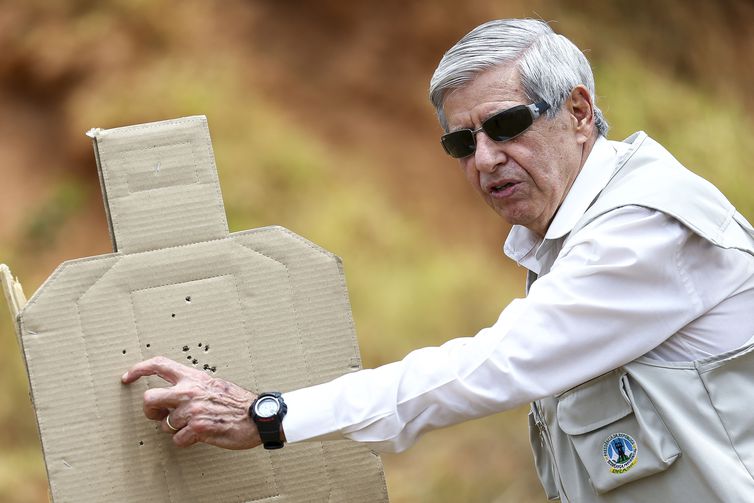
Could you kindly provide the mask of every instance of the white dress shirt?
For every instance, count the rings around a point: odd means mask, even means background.
[[[428,347],[411,352],[402,361],[341,376],[333,381],[283,394],[289,411],[282,424],[288,441],[345,437],[368,444],[376,450],[399,451],[408,448],[422,432],[505,410],[563,391],[644,355],[664,361],[688,361],[741,347],[754,336],[754,258],[740,251],[716,248],[664,213],[633,205],[608,212],[573,234],[555,257],[535,256],[538,248],[564,239],[608,181],[622,144],[599,138],[543,239],[519,225],[513,227],[504,247],[506,255],[535,273],[542,269],[541,260],[555,260],[549,272],[533,284],[526,298],[514,300],[504,309],[496,323],[473,337],[453,339],[439,347]]]

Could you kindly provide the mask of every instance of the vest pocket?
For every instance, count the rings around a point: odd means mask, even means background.
[[[744,348],[728,354],[711,358],[698,366],[700,377],[705,387],[712,405],[738,457],[750,474],[754,474],[754,429],[752,429],[752,409],[750,397],[752,390],[752,375],[754,375],[754,345],[750,345]]]
[[[562,431],[567,434],[589,476],[592,487],[598,493],[605,493],[622,485],[666,470],[680,454],[678,446],[646,395],[629,377],[623,369],[617,369],[558,396],[557,419]]]

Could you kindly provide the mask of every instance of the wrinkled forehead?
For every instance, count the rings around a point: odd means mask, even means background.
[[[478,109],[499,108],[500,104],[520,104],[528,101],[527,97],[521,82],[517,65],[513,64],[496,65],[478,73],[467,82],[449,91],[443,98],[443,109],[446,119],[449,123],[453,121],[453,116],[469,114]]]

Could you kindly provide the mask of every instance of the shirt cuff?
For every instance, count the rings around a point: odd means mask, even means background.
[[[338,429],[333,408],[333,397],[338,396],[336,389],[338,380],[333,381],[281,394],[287,406],[287,413],[283,420],[283,430],[285,434],[286,442],[292,443],[307,440],[335,440],[344,438]]]

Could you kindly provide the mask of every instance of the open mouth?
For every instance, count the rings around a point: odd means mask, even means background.
[[[509,188],[516,184],[513,182],[508,182],[503,184],[491,186],[489,189],[489,192],[495,194],[493,193],[498,193],[504,191]]]

